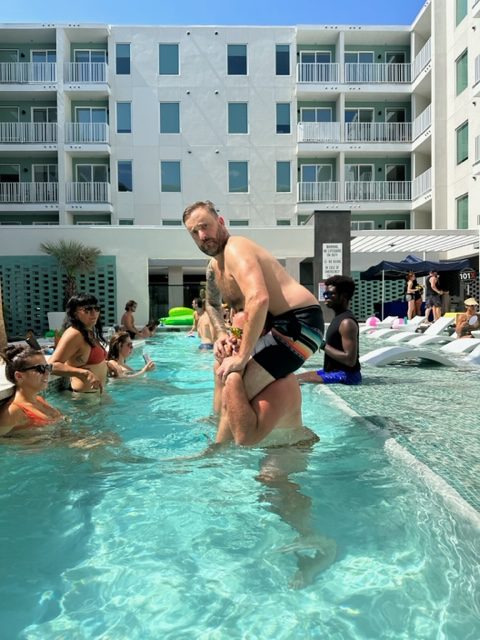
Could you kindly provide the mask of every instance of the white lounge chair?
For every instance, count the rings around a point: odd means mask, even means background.
[[[388,316],[380,321],[374,326],[369,326],[371,325],[363,324],[360,328],[358,333],[363,334],[377,331],[383,328],[391,328],[395,320],[398,320],[398,316]]]
[[[480,366],[480,344],[474,348],[474,349],[466,358],[467,361],[472,364],[479,364]],[[472,341],[467,341],[470,342]]]
[[[447,366],[456,366],[456,364],[446,356],[438,352],[433,351],[416,347],[410,347],[407,345],[399,345],[397,346],[387,346],[376,349],[360,357],[360,362],[362,366],[384,366],[399,361],[418,359],[426,360]]]
[[[397,334],[389,338],[386,342],[392,343],[407,342],[411,343],[412,339],[416,339],[422,337],[439,337],[445,329],[454,322],[454,318],[442,317],[429,326],[421,336],[409,333],[405,334]],[[416,346],[421,346],[429,343],[429,341],[424,340],[422,341],[417,341]],[[446,341],[450,340],[449,336],[446,335],[441,337]],[[436,341],[431,339],[430,343],[434,343]]]
[[[7,379],[5,375],[5,366],[2,361],[0,364],[0,401],[7,398],[13,394],[15,388],[13,384],[9,381]]]
[[[367,333],[367,337],[376,339],[379,338],[388,338],[392,336],[399,335],[405,335],[409,337],[413,336],[421,323],[425,321],[425,316],[417,316],[406,324],[402,324],[394,328],[386,328],[371,332]]]
[[[480,345],[480,339],[457,339],[441,347],[440,349],[443,353],[452,354],[456,354],[472,352],[476,347]]]

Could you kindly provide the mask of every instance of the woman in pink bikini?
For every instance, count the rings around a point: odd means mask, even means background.
[[[106,355],[105,343],[102,333],[102,326],[100,318],[100,307],[96,297],[90,294],[79,294],[70,298],[67,304],[66,313],[66,328],[49,360],[53,367],[53,374],[64,377],[70,377],[70,383],[72,391],[88,393],[102,392],[107,376],[108,369]]]
[[[31,434],[31,428],[43,428],[61,420],[65,417],[59,411],[44,400],[39,394],[47,388],[52,366],[47,363],[43,353],[34,349],[27,345],[16,345],[8,345],[2,355],[5,365],[5,376],[15,387],[15,394],[13,400],[7,403],[0,412],[0,436],[22,435]]]

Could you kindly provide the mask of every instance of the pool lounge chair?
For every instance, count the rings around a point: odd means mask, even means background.
[[[425,321],[425,316],[417,316],[406,324],[402,324],[394,328],[385,328],[370,332],[366,334],[368,338],[372,338],[374,339],[381,338],[381,339],[396,335],[401,335],[405,334],[409,337],[413,336],[421,323]]]
[[[419,341],[418,338],[432,337],[437,338],[441,335],[441,340],[437,340],[437,342],[445,341],[449,341],[452,339],[447,335],[442,335],[446,328],[454,322],[454,318],[441,317],[427,328],[424,333],[420,336],[416,334],[399,334],[393,335],[386,340],[390,343],[409,342],[409,345],[414,338],[417,341],[412,345],[416,346],[420,346],[431,343],[435,343],[435,340],[427,340]]]
[[[13,384],[9,381],[7,379],[5,375],[5,365],[2,363],[0,363],[0,401],[7,398],[13,394],[15,388]]]
[[[433,351],[416,347],[410,347],[408,345],[389,346],[378,348],[360,357],[360,362],[362,366],[372,366],[381,367],[399,361],[419,359],[437,363],[446,366],[456,366],[456,363],[451,360],[446,356],[438,352]]]
[[[375,326],[371,326],[364,323],[360,328],[358,333],[362,334],[374,332],[383,328],[391,328],[395,320],[398,320],[398,316],[388,316],[383,320],[378,322]]]
[[[451,354],[456,354],[472,352],[476,347],[480,345],[480,339],[456,339],[441,347],[440,350],[442,353]]]
[[[476,364],[480,365],[480,344],[478,344],[474,349],[466,358],[467,361],[471,364]]]

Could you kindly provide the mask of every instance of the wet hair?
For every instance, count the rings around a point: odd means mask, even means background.
[[[133,309],[134,306],[137,306],[137,302],[133,300],[129,300],[125,305],[125,311],[129,311],[129,310]]]
[[[195,297],[193,300],[193,301],[199,309],[203,309],[204,305],[204,301],[199,297]]]
[[[1,354],[1,356],[5,363],[5,376],[12,384],[16,384],[15,373],[17,371],[21,371],[30,365],[31,359],[43,354],[26,344],[12,344],[7,346]]]
[[[183,222],[184,224],[193,212],[195,210],[198,208],[203,208],[207,210],[207,212],[214,216],[216,218],[218,218],[218,213],[216,208],[213,202],[207,200],[205,201],[197,201],[190,205],[185,208],[183,215]]]
[[[325,280],[325,286],[335,286],[337,294],[343,295],[349,300],[353,297],[355,290],[355,284],[354,280],[350,277],[341,275],[335,275]]]
[[[153,331],[158,327],[160,323],[159,320],[150,320],[146,325],[146,326],[149,331]]]
[[[126,331],[120,331],[112,336],[109,343],[108,357],[111,359],[117,360],[120,354],[120,350],[127,341],[131,341],[130,334]]]
[[[82,322],[74,315],[79,307],[92,306],[98,306],[99,304],[97,299],[93,294],[85,293],[81,293],[71,297],[68,301],[66,307],[66,316],[63,328],[65,329],[71,326],[79,331],[89,346],[95,347],[95,340],[103,344],[106,342],[103,336],[103,329],[101,319],[101,315],[99,315],[95,326],[93,329],[94,338],[92,338]]]

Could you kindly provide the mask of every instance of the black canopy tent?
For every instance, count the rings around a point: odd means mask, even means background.
[[[437,262],[428,260],[423,260],[415,255],[410,255],[400,262],[394,262],[385,260],[360,273],[360,280],[382,280],[382,318],[384,314],[384,283],[385,279],[398,279],[403,278],[410,271],[414,271],[417,276],[423,276],[428,275],[430,271],[434,270],[438,272],[447,271],[460,271],[471,266],[468,259],[454,260]]]

